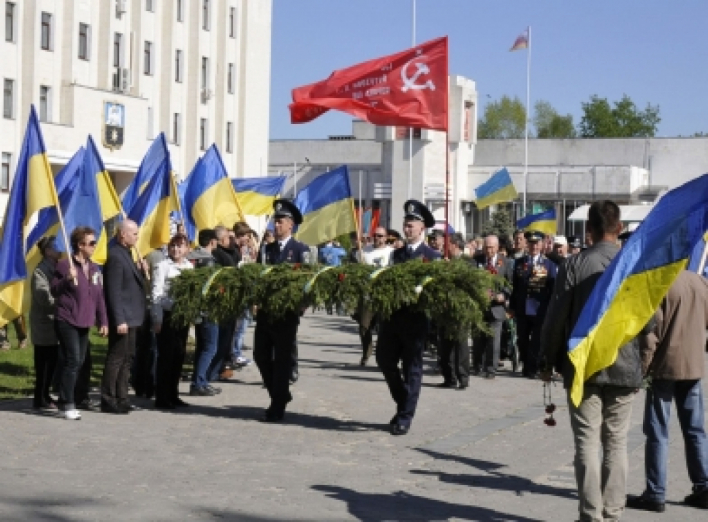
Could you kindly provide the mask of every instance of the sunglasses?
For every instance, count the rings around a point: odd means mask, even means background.
[[[82,246],[86,246],[95,247],[97,243],[98,242],[94,240],[92,241],[86,242],[82,242]]]
[[[375,234],[374,237],[380,237],[378,238],[387,237],[386,235],[382,234]]]

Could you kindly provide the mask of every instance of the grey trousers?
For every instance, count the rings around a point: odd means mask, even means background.
[[[628,464],[627,449],[627,435],[630,423],[632,403],[637,389],[617,386],[599,386],[586,383],[582,403],[576,408],[568,395],[571,426],[574,434],[575,452],[574,466],[578,489],[580,521],[598,522],[619,520],[625,508]],[[598,452],[602,445],[602,462],[598,458]]]

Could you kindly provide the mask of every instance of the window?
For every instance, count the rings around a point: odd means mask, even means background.
[[[232,136],[233,126],[232,122],[227,122],[226,127],[226,152],[231,153],[232,151]]]
[[[10,185],[11,154],[3,152],[2,155],[2,165],[0,173],[0,190],[5,192],[9,191]]]
[[[50,13],[42,12],[41,15],[41,49],[51,51],[52,49],[52,16]]]
[[[209,59],[206,57],[202,57],[201,80],[201,85],[202,89],[208,89],[208,75]]]
[[[153,0],[146,0],[146,11],[150,12],[154,12],[154,9]]]
[[[80,23],[79,26],[79,43],[78,58],[85,60],[89,60],[90,48],[90,27],[88,24]]]
[[[14,108],[14,80],[8,79],[4,79],[3,104],[3,117],[9,119],[13,118]]]
[[[50,98],[51,90],[48,86],[40,86],[39,117],[40,121],[45,122],[49,122],[51,114],[51,96]]]
[[[203,118],[200,121],[200,150],[206,150],[207,146],[207,120]]]
[[[176,50],[175,55],[175,81],[181,83],[183,80],[183,66],[182,68],[183,60],[183,50]]]
[[[5,41],[10,42],[15,42],[15,4],[10,2],[6,2],[5,17]]]
[[[122,39],[123,35],[120,33],[114,33],[114,60],[113,67],[121,67],[122,63]]]
[[[231,38],[235,38],[236,34],[236,9],[232,7],[229,10],[229,35]]]
[[[179,145],[180,143],[181,115],[178,113],[174,113],[173,118],[173,143]]]
[[[178,22],[182,22],[184,17],[183,16],[183,3],[185,3],[181,0],[177,0],[176,3],[176,18]]]
[[[234,91],[234,77],[233,79],[234,71],[234,64],[230,63],[228,64],[227,73],[227,89],[228,93],[233,93]]]
[[[203,24],[202,26],[204,30],[209,31],[210,29],[210,4],[209,0],[203,0],[203,7],[202,11],[203,15]]]
[[[148,107],[147,120],[147,139],[151,141],[154,137],[153,128],[153,109],[152,107]]]
[[[152,75],[152,43],[145,40],[144,47],[144,75]]]

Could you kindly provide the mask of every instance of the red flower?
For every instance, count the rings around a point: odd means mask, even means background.
[[[339,282],[343,282],[344,281],[346,276],[345,275],[344,273],[340,273],[339,275],[338,273],[338,278]]]
[[[223,286],[222,285],[219,289],[219,293],[222,294],[223,294],[225,290]]]
[[[424,257],[422,259],[423,264],[424,263],[428,263],[431,261],[428,258]]]
[[[301,266],[301,264],[299,263],[295,263],[293,266],[293,270],[299,270]]]

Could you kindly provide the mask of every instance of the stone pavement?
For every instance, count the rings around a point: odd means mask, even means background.
[[[355,324],[349,319],[318,314],[305,316],[300,329],[300,380],[293,388],[294,397],[283,425],[273,425],[257,422],[268,402],[255,365],[238,372],[217,397],[186,398],[193,406],[172,413],[149,410],[150,401],[134,401],[147,409],[123,417],[87,412],[79,423],[33,413],[29,400],[0,403],[0,521],[130,521],[235,520],[258,521],[291,520],[335,521],[344,520],[389,521],[403,520],[572,521],[578,514],[572,466],[573,446],[562,387],[554,387],[558,427],[545,427],[541,384],[504,373],[494,381],[474,378],[466,392],[433,388],[440,380],[429,361],[417,414],[411,431],[406,437],[391,437],[387,423],[394,410],[385,382],[375,366],[361,367]],[[679,505],[690,489],[677,422],[673,422],[667,512],[663,515],[627,511],[623,521],[706,520],[706,513]],[[643,395],[636,399],[630,438],[630,493],[640,493],[643,486],[643,437],[641,431]]]

